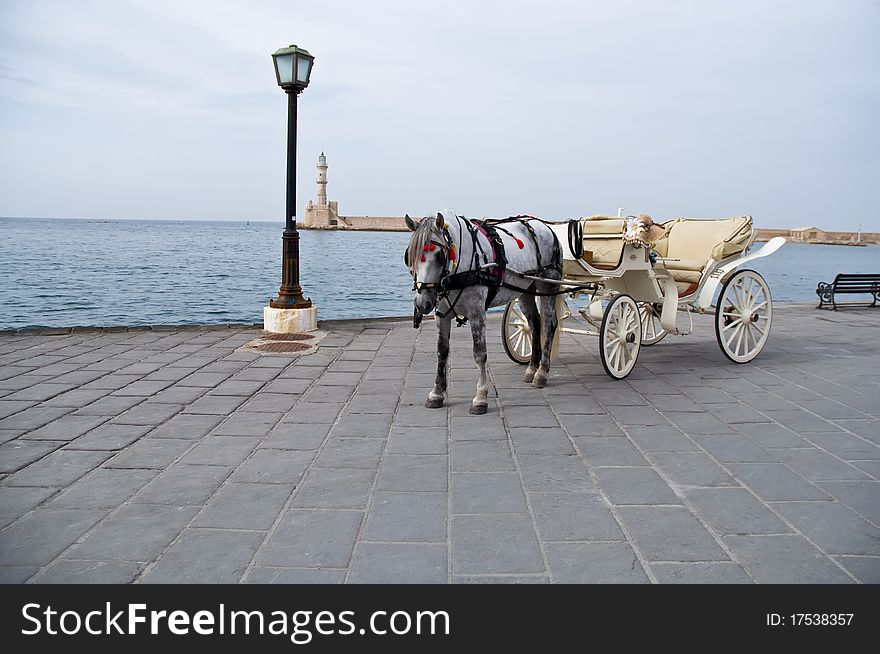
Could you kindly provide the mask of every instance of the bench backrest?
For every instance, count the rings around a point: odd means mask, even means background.
[[[849,290],[855,292],[874,292],[880,289],[880,274],[849,274],[841,273],[836,276],[833,285],[835,290]]]

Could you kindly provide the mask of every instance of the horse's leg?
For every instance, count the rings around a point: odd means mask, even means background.
[[[540,298],[541,316],[541,321],[543,328],[543,346],[540,353],[540,364],[533,380],[533,385],[539,388],[543,388],[548,383],[551,350],[556,331],[558,327],[558,317],[556,309],[556,300],[555,296],[545,296]]]
[[[523,377],[523,382],[528,383],[532,383],[541,360],[541,318],[536,304],[535,297],[531,295],[523,295],[519,297],[519,302],[528,323],[531,334],[531,358]]]
[[[430,408],[438,408],[442,407],[447,395],[447,363],[449,352],[449,343],[452,315],[438,320],[438,343],[437,347],[438,357],[437,373],[434,386],[428,396],[424,406]]]
[[[477,365],[478,374],[476,394],[469,410],[471,414],[481,415],[487,413],[488,402],[487,398],[488,392],[488,380],[486,334],[486,313],[482,312],[470,318],[471,329],[472,333],[474,358]]]

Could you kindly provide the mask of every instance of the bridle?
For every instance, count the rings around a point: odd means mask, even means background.
[[[448,292],[446,282],[451,273],[447,264],[452,261],[454,266],[457,267],[457,258],[455,254],[455,245],[449,234],[448,224],[444,224],[442,229],[443,243],[433,239],[426,242],[423,247],[422,262],[426,260],[426,254],[438,248],[441,259],[442,271],[438,280],[434,282],[423,282],[417,281],[417,275],[415,265],[410,264],[408,247],[404,254],[404,262],[410,268],[413,278],[413,284],[412,291],[420,293],[427,291],[434,290],[438,291],[437,304],[442,299],[448,299]],[[413,321],[413,326],[418,329],[424,314],[414,308]]]

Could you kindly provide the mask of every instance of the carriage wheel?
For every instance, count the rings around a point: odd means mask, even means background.
[[[603,317],[599,337],[599,349],[601,362],[607,374],[616,379],[622,379],[630,373],[637,359],[642,339],[641,323],[638,305],[629,295],[621,294],[615,296],[606,307]]]
[[[769,288],[762,276],[755,271],[746,269],[737,272],[725,282],[721,290],[716,307],[715,324],[716,337],[721,348],[726,357],[735,363],[745,363],[751,361],[761,352],[769,336],[772,320],[772,302]]]
[[[502,322],[502,339],[505,351],[510,359],[517,363],[525,365],[530,362],[532,350],[532,331],[517,298],[509,303],[504,310]]]
[[[638,304],[641,321],[642,333],[641,346],[650,346],[660,342],[668,333],[662,326],[660,319],[660,313],[656,310],[656,305],[646,302],[639,302]]]

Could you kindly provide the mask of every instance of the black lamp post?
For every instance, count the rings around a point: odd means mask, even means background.
[[[278,85],[288,94],[288,127],[286,201],[285,228],[283,234],[283,257],[282,282],[277,298],[270,300],[269,307],[281,309],[304,309],[312,306],[311,300],[303,297],[299,281],[299,237],[296,225],[296,149],[297,127],[297,96],[308,86],[314,57],[304,49],[293,45],[278,50],[272,55]]]

